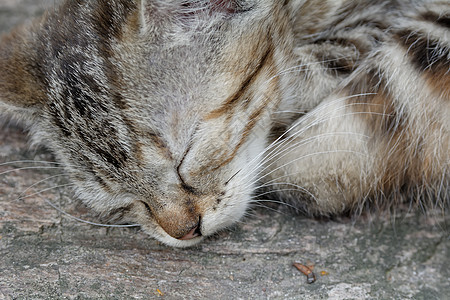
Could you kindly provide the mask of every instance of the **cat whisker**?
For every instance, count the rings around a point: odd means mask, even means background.
[[[268,199],[269,200],[263,201],[251,201],[251,206],[256,207],[258,207],[272,211],[282,215],[286,215],[286,213],[279,210],[271,207],[260,202],[264,202],[277,203],[272,201]],[[288,204],[284,203],[282,204],[287,204],[285,205],[289,206]],[[296,209],[295,207],[291,206],[292,208]],[[275,199],[274,201],[276,201]]]
[[[249,208],[245,211],[244,216],[244,218],[247,217],[257,218],[258,216],[258,214],[253,212],[255,211],[255,210],[253,206],[249,206]]]
[[[333,104],[353,97],[358,97],[366,95],[370,95],[370,93],[365,94],[358,94],[346,97],[341,98],[331,101],[314,112],[310,112],[308,116],[304,117],[300,122],[296,123],[287,130],[268,146],[265,149],[265,150],[258,155],[249,162],[247,164],[249,165],[256,161],[258,161],[261,156],[265,155],[269,155],[274,152],[280,147],[284,144],[289,142],[289,141],[312,127],[317,125],[339,117],[347,116],[347,114],[355,114],[353,113],[348,113],[338,116],[332,116],[328,118],[321,118],[321,121],[317,122],[312,122],[304,127],[293,135],[287,139],[284,139],[286,135],[297,127],[304,124],[303,123],[321,113],[321,111],[326,109]],[[348,104],[342,107],[341,109],[358,104]],[[272,151],[268,154],[266,154],[268,150]]]
[[[3,175],[15,172],[26,170],[36,170],[47,169],[59,169],[59,170],[63,169],[63,167],[59,167],[41,166],[34,166],[32,167],[26,167],[18,168],[6,171],[0,173],[0,176]]]
[[[17,200],[22,199],[22,196],[28,192],[29,190],[38,185],[41,183],[42,183],[51,179],[60,177],[67,176],[67,174],[60,174],[52,176],[51,176],[37,182],[33,184],[27,188],[19,195]]]
[[[348,153],[358,155],[366,156],[368,155],[361,152],[349,150],[341,150],[337,150],[321,151],[304,155],[288,162],[280,166],[269,172],[258,178],[258,180],[260,180],[285,167],[292,163],[296,162],[300,160],[308,158],[313,156],[320,155],[330,154],[339,153]]]
[[[271,159],[275,156],[277,156],[281,153],[276,151],[284,144],[289,142],[308,129],[319,124],[334,119],[332,118],[337,118],[341,117],[362,114],[369,114],[374,115],[391,116],[388,114],[379,113],[371,112],[351,112],[353,113],[348,113],[341,115],[331,117],[327,119],[323,119],[319,122],[313,123],[303,128],[288,138],[283,140],[278,144],[279,138],[268,146],[265,151],[269,150],[273,148],[270,152],[266,154],[267,155],[261,159],[264,161]],[[344,134],[354,135],[358,135],[362,137],[369,138],[369,136],[358,133],[349,132]],[[301,124],[294,124],[290,129],[285,132],[286,133],[290,131]],[[328,136],[343,134],[338,132],[336,133],[329,133]],[[297,144],[293,145],[286,149],[297,147],[302,144]],[[250,173],[254,171],[260,166],[257,165],[253,168],[252,168]],[[251,160],[248,164],[252,163],[255,160]],[[355,104],[349,104],[352,105],[357,105]],[[306,139],[309,140],[310,138]],[[275,155],[272,154],[275,153]]]
[[[334,137],[337,135],[347,135],[352,138],[356,136],[362,138],[369,138],[369,136],[363,134],[350,132],[338,132],[334,133],[330,133],[318,135],[299,141],[291,145],[282,151],[275,152],[275,150],[273,150],[264,157],[262,159],[259,165],[257,165],[251,169],[249,173],[251,174],[261,167],[265,162],[274,159],[276,156],[279,159],[287,155],[292,151],[296,149],[300,146],[306,145],[320,138],[327,137]],[[271,162],[262,169],[255,173],[258,174],[262,172],[272,165],[275,162]]]
[[[286,148],[281,151],[274,153],[270,156],[264,158],[263,162],[272,160],[275,158],[279,159],[284,157],[288,155],[293,151],[297,149],[301,146],[304,146],[320,139],[321,138],[331,137],[335,137],[340,135],[344,135],[350,138],[361,138],[361,140],[364,138],[368,139],[369,136],[362,134],[351,132],[337,132],[333,133],[329,133],[317,135],[294,143],[290,145]],[[263,169],[258,171],[259,174],[270,167],[274,163],[270,163]]]
[[[275,75],[271,78],[268,80],[270,81],[279,76],[292,73],[306,71],[313,70],[311,69],[305,69],[305,67],[307,67],[317,65],[321,65],[325,63],[327,63],[339,61],[346,58],[352,58],[352,56],[343,56],[341,57],[332,59],[317,61],[301,64],[290,67],[282,70]],[[323,67],[317,69],[325,70],[336,69],[340,69],[338,68]]]
[[[316,113],[316,111],[310,111],[315,108],[306,108],[303,110],[280,110],[273,112],[274,114],[287,113],[297,114],[306,116],[303,119],[314,117],[310,114],[314,114],[319,115],[319,113]],[[355,103],[349,103],[340,107],[339,109],[347,108],[353,106],[360,105],[364,105],[370,107],[374,106],[375,107],[383,107],[386,105],[375,103],[353,102]],[[375,95],[372,93],[368,93],[370,94],[357,95],[360,96]],[[294,96],[293,96],[289,98],[295,99],[298,97]],[[317,112],[319,112],[319,110],[317,110]],[[342,99],[337,99],[340,100]]]
[[[308,110],[309,109],[305,109],[305,111],[299,111],[289,110],[277,111],[273,113],[275,114],[288,113],[297,114],[301,114],[305,115],[306,113],[304,112]]]
[[[55,162],[47,161],[43,161],[25,160],[21,160],[17,161],[10,161],[8,162],[0,163],[0,167],[12,165],[25,163],[36,164],[52,165],[56,165],[63,166],[63,164]]]
[[[312,118],[321,113],[321,111],[325,110],[335,103],[341,102],[341,101],[350,99],[354,97],[358,97],[366,95],[370,95],[374,93],[366,93],[364,94],[357,94],[336,99],[327,103],[327,104],[320,107],[315,111],[314,112],[310,112],[303,120],[311,119]],[[266,152],[272,146],[276,144],[279,140],[283,139],[286,134],[287,134],[297,126],[301,123],[298,123],[292,126],[281,135],[273,142],[266,148]]]
[[[256,189],[278,186],[288,186],[293,187],[295,188],[285,189],[277,189],[277,191],[301,191],[308,194],[310,196],[316,200],[316,197],[310,192],[306,189],[298,185],[286,182],[273,182],[282,178],[277,178],[261,185],[256,187]],[[268,194],[272,193],[274,191],[269,191],[260,194],[256,194],[255,197],[259,197]]]
[[[287,203],[283,201],[272,199],[258,199],[256,200],[252,200],[251,203],[260,203],[260,204],[264,202],[276,204],[278,204],[289,207],[295,210],[298,210],[298,208],[291,204]]]
[[[53,203],[47,199],[44,199],[45,202],[60,213],[65,216],[76,221],[87,224],[95,226],[113,228],[122,228],[137,227],[141,226],[138,224],[123,225],[105,224],[97,223],[85,220],[74,216],[64,211],[58,207]]]
[[[327,116],[321,116],[319,120],[314,120],[317,116],[323,114],[322,109],[327,109],[328,105],[322,108],[315,111],[310,112],[304,117],[300,119],[286,131],[286,133],[293,129],[293,128],[297,127],[301,125],[303,126],[300,132],[303,132],[312,127],[317,125],[334,119],[335,118],[350,116],[354,114],[369,114],[387,116],[392,116],[389,114],[373,112],[345,112],[344,114]],[[343,110],[353,106],[361,105],[374,106],[384,106],[380,104],[367,104],[359,102],[351,103],[344,105],[340,107],[336,110],[328,112],[328,114],[335,113],[340,110]],[[304,124],[312,118],[314,122],[308,124]],[[300,113],[305,113],[303,112],[297,112]],[[339,99],[340,101],[344,99]]]
[[[22,200],[33,197],[34,196],[39,195],[43,193],[48,191],[71,186],[75,186],[75,184],[62,184],[64,185],[59,185],[44,189],[43,189],[39,191],[25,196],[19,197],[15,200],[17,201]]]
[[[225,183],[226,186],[236,175],[240,173],[242,169],[239,169],[236,173],[231,176]]]
[[[343,69],[338,67],[333,68],[327,67],[320,67],[310,68],[298,67],[298,68],[288,71],[282,71],[268,80],[267,82],[269,82],[274,79],[281,76],[296,73],[306,73],[312,71],[326,71],[333,70],[335,71]]]

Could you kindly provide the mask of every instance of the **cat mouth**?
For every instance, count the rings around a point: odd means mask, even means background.
[[[181,240],[191,240],[197,237],[201,237],[202,236],[201,229],[200,224],[201,226],[201,216],[199,219],[199,223],[190,231],[184,236],[178,239]]]

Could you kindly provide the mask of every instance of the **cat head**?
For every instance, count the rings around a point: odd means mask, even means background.
[[[0,49],[0,111],[29,123],[34,141],[47,145],[65,165],[79,197],[93,209],[106,215],[122,217],[124,221],[138,222],[152,236],[166,244],[174,246],[189,246],[237,221],[245,214],[258,173],[258,165],[263,154],[271,124],[271,114],[287,89],[281,71],[288,66],[290,25],[291,19],[285,7],[290,1],[240,1],[222,0],[198,1],[79,1],[68,1],[57,10],[3,38]]]

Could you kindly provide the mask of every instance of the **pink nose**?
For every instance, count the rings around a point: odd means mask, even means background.
[[[157,221],[160,226],[167,234],[176,239],[183,240],[190,240],[202,235],[201,230],[201,216],[198,214],[192,214],[189,210],[183,211],[182,210],[175,212],[169,211],[160,213],[157,215],[155,215]]]
[[[197,225],[196,227],[194,227],[191,231],[181,238],[178,239],[182,240],[190,240],[196,237],[200,236],[199,229]]]

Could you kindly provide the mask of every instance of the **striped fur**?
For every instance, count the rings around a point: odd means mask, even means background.
[[[448,25],[450,5],[444,2],[426,3],[422,6],[415,7],[410,4],[391,1],[352,2],[338,9],[336,17],[319,32],[308,37],[296,51],[304,55],[319,57],[319,61],[326,62],[324,70],[320,65],[310,70],[315,75],[303,74],[303,76],[326,76],[334,70],[336,76],[346,77],[323,96],[314,86],[307,91],[306,101],[321,102],[310,111],[301,105],[296,110],[309,112],[303,118],[295,119],[290,131],[282,138],[290,142],[281,142],[282,146],[277,151],[290,153],[282,157],[275,155],[266,182],[283,181],[287,184],[277,184],[276,193],[280,198],[288,199],[297,203],[299,198],[305,199],[298,208],[312,214],[335,214],[362,208],[366,202],[375,202],[376,206],[387,208],[401,201],[412,201],[426,207],[444,207],[449,201],[449,121],[450,105],[448,92],[450,73],[450,31]],[[292,188],[293,184],[301,186],[302,190]],[[311,95],[319,95],[319,99],[310,99]],[[294,149],[290,148],[293,143],[299,143]],[[331,53],[327,47],[336,47]]]
[[[139,222],[150,235],[169,245],[189,246],[241,219],[250,203],[269,195],[289,202],[300,210],[313,215],[333,215],[358,210],[368,204],[379,207],[388,207],[406,201],[430,207],[447,205],[449,200],[450,26],[450,5],[444,1],[320,1],[314,0],[260,1],[248,0],[202,1],[119,0],[65,1],[58,9],[2,38],[0,49],[0,112],[30,124],[34,142],[44,142],[66,166],[80,199],[97,211],[116,220]]]

